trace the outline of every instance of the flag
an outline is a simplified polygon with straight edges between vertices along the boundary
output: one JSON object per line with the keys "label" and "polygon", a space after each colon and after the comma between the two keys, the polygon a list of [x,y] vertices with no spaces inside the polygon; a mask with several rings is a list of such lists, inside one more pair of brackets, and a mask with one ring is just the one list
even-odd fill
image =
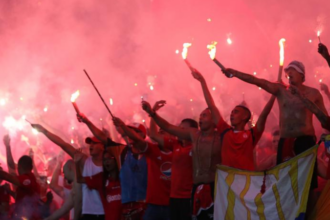
{"label": "flag", "polygon": [[215,188],[214,217],[215,220],[304,220],[306,209],[317,152],[317,145],[312,148],[281,164],[265,172],[261,172],[245,171],[220,165],[217,167]]}

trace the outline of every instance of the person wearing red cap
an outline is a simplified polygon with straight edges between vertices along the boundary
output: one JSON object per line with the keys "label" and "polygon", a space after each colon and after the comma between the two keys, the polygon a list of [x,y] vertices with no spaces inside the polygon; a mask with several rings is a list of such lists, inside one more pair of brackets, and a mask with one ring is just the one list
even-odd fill
{"label": "person wearing red cap", "polygon": [[[89,137],[85,139],[85,143],[89,145],[90,156],[83,154],[80,163],[79,161],[80,168],[84,177],[92,176],[98,173],[102,172],[102,155],[104,148],[104,144],[98,139],[94,137]],[[100,196],[96,190],[89,190],[86,184],[82,184],[82,218],[80,219],[103,220],[104,218],[104,212]],[[46,137],[57,145],[61,147],[72,159],[76,153],[81,153],[70,144],[64,141],[64,140],[52,133],[42,126],[38,124],[32,124],[32,127],[36,129],[41,133],[43,133]]]}
{"label": "person wearing red cap", "polygon": [[[305,67],[300,61],[293,61],[284,69],[290,85],[286,85],[283,83],[277,83],[268,81],[264,79],[261,79],[249,74],[243,73],[233,69],[226,69],[222,71],[228,78],[235,77],[240,79],[248,83],[253,84],[276,96],[279,104],[280,116],[280,134],[281,138],[279,142],[277,157],[277,164],[278,164],[287,160],[315,145],[316,141],[315,132],[313,124],[313,114],[305,105],[302,100],[297,97],[292,90],[292,86],[295,86],[297,91],[301,92],[307,98],[317,106],[324,115],[329,116],[324,105],[322,95],[317,89],[309,87],[303,84],[305,80]],[[316,172],[313,173],[312,188],[317,188],[317,183]],[[316,171],[317,167],[317,163],[314,170]],[[322,124],[323,128],[326,124]]]}
{"label": "person wearing red cap", "polygon": [[[125,145],[112,141],[103,131],[98,128],[84,115],[80,113],[77,117],[79,121],[85,123],[94,135],[105,144],[106,147],[113,152],[120,168],[120,173],[119,173],[122,192],[121,199],[123,211],[123,220],[141,220],[145,209],[145,204],[147,185],[147,162],[145,157],[138,154],[134,149],[135,143],[127,137],[127,135],[120,128],[116,127],[117,130],[125,140],[127,144]],[[142,139],[146,139],[146,129],[141,123],[133,123],[128,126],[136,132]]]}
{"label": "person wearing red cap", "polygon": [[145,156],[147,160],[148,170],[148,181],[147,194],[146,198],[147,208],[143,217],[143,220],[170,220],[169,201],[170,190],[171,182],[172,158],[172,152],[167,150],[161,151],[158,146],[158,145],[148,142],[138,134],[132,126],[127,126],[118,118],[114,117],[113,119],[114,125],[121,128],[128,137],[134,141],[134,145],[133,146],[137,151]]}

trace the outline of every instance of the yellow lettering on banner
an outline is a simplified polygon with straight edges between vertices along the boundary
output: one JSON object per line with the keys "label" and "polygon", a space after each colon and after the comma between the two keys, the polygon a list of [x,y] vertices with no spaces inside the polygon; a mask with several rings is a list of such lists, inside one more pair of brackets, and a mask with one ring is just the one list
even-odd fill
{"label": "yellow lettering on banner", "polygon": [[234,220],[235,218],[234,212],[235,200],[235,195],[232,189],[231,188],[232,183],[234,182],[235,174],[231,172],[229,172],[228,175],[225,180],[229,188],[228,189],[227,198],[228,204],[225,217],[225,220]]}
{"label": "yellow lettering on banner", "polygon": [[257,208],[257,213],[259,217],[259,220],[266,220],[266,218],[264,212],[265,207],[263,202],[262,199],[262,193],[258,193],[255,199],[255,203]]}
{"label": "yellow lettering on banner", "polygon": [[240,200],[245,208],[246,208],[247,212],[247,220],[251,220],[251,213],[247,206],[246,205],[244,198],[248,191],[250,187],[251,181],[251,177],[250,175],[246,175],[246,181],[245,186],[244,188],[240,194]]}
{"label": "yellow lettering on banner", "polygon": [[291,186],[294,196],[296,204],[298,204],[299,197],[298,188],[298,160],[295,160],[292,164],[291,168],[288,173],[291,181]]}
{"label": "yellow lettering on banner", "polygon": [[272,188],[276,201],[276,205],[278,216],[279,216],[279,220],[285,220],[285,218],[282,208],[281,204],[280,197],[277,186],[275,183]]}

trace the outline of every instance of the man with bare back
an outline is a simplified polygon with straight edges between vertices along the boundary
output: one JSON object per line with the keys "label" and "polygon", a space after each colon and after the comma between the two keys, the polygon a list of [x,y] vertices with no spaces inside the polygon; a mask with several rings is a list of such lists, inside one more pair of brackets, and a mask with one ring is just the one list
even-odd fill
{"label": "man with bare back", "polygon": [[[275,96],[278,101],[280,112],[280,134],[281,138],[279,142],[277,160],[277,164],[283,162],[315,145],[316,144],[315,131],[313,125],[313,113],[307,108],[300,98],[296,96],[291,88],[293,86],[307,98],[311,101],[323,112],[328,116],[323,101],[322,95],[317,89],[309,87],[303,84],[305,80],[305,67],[300,61],[292,61],[285,69],[286,76],[289,80],[289,86],[282,83],[271,82],[264,79],[260,79],[252,75],[244,73],[231,69],[227,69],[223,71],[226,76],[230,78],[232,77],[236,77],[248,83],[256,85]],[[317,187],[316,175],[312,182],[312,188]]]}

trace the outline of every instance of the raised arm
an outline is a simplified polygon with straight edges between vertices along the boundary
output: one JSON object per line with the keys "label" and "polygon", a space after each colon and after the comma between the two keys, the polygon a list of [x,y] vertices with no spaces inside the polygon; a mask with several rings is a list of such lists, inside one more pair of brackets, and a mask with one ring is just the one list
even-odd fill
{"label": "raised arm", "polygon": [[276,98],[273,94],[265,106],[263,110],[259,116],[257,123],[256,122],[258,132],[263,132],[264,130],[267,118],[272,108]]}
{"label": "raised arm", "polygon": [[29,156],[31,157],[33,166],[33,173],[37,180],[40,181],[40,177],[39,173],[35,164],[34,156],[34,152],[32,148],[30,148],[29,151]]}
{"label": "raised arm", "polygon": [[143,110],[147,112],[152,119],[156,122],[158,126],[167,132],[178,137],[178,138],[187,140],[192,141],[191,134],[195,129],[191,128],[187,129],[183,129],[177,126],[175,126],[169,123],[164,119],[157,114],[152,110],[150,105],[148,102],[144,101],[142,101],[142,106]]}
{"label": "raised arm", "polygon": [[52,178],[50,184],[50,188],[59,196],[64,200],[65,199],[64,188],[58,184],[59,178],[61,171],[63,163],[63,152],[60,152],[60,153],[57,158],[57,163],[53,173]]}
{"label": "raised arm", "polygon": [[78,121],[81,122],[85,123],[96,138],[100,140],[103,144],[107,144],[107,138],[108,138],[106,134],[101,130],[94,125],[84,114],[81,113],[77,115]]}
{"label": "raised arm", "polygon": [[16,165],[13,158],[10,144],[10,137],[9,135],[5,135],[3,139],[4,144],[6,148],[6,152],[7,164],[9,173],[16,174],[17,174],[16,171]]}
{"label": "raised arm", "polygon": [[43,133],[47,138],[60,147],[68,154],[69,154],[71,158],[73,158],[75,153],[77,150],[70,144],[64,141],[63,139],[56,135],[50,132],[45,128],[42,126],[38,124],[32,124],[31,126],[37,130],[41,133]]}
{"label": "raised arm", "polygon": [[202,88],[205,100],[209,109],[211,110],[213,122],[216,124],[217,124],[222,117],[220,113],[220,112],[216,106],[211,94],[209,90],[206,82],[203,76],[200,72],[195,69],[193,69],[192,74],[193,77],[201,83]]}
{"label": "raised arm", "polygon": [[81,160],[83,159],[83,155],[82,153],[77,151],[74,156],[74,159],[73,157],[76,167],[76,182],[79,183],[85,183],[85,180],[83,176],[82,175],[81,169],[80,166]]}
{"label": "raised arm", "polygon": [[223,71],[226,76],[230,78],[233,77],[235,77],[240,79],[243,81],[247,82],[247,83],[255,85],[276,96],[278,93],[280,86],[280,84],[267,81],[268,80],[258,78],[252,75],[237,71],[238,70],[231,69],[227,69]]}
{"label": "raised arm", "polygon": [[142,152],[145,151],[145,150],[147,146],[146,141],[140,136],[132,129],[126,126],[125,124],[120,118],[114,117],[113,120],[115,126],[121,128],[128,137],[129,138],[134,142],[137,143],[132,146],[138,149],[138,150]]}
{"label": "raised arm", "polygon": [[159,144],[159,145],[162,149],[164,145],[164,136],[160,134],[159,135],[158,128],[156,123],[152,118],[150,121],[150,126],[149,131],[150,131],[149,135],[150,133],[150,138]]}
{"label": "raised arm", "polygon": [[[164,143],[164,135],[158,133],[158,127],[156,123],[152,118],[150,121],[149,134],[150,138],[157,142],[159,144],[158,146],[162,149],[163,149]],[[166,101],[162,100],[156,102],[153,107],[153,111],[155,112],[159,110],[161,108],[166,104]]]}
{"label": "raised arm", "polygon": [[318,47],[318,51],[321,55],[327,62],[329,67],[330,67],[330,56],[327,48],[324,44],[320,43],[319,43]]}

